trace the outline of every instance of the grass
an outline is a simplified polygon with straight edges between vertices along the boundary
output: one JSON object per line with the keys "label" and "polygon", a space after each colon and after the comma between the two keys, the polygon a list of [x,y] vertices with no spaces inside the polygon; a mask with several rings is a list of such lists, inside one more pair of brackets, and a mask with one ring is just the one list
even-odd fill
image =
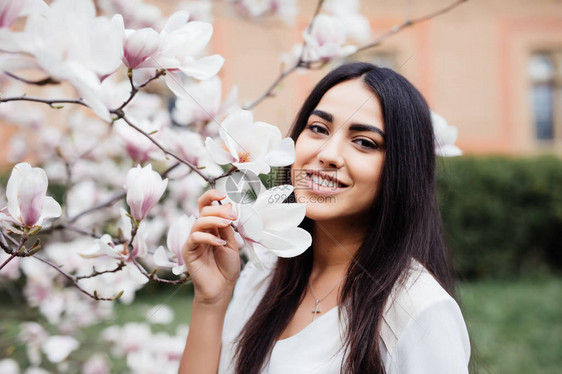
{"label": "grass", "polygon": [[559,373],[562,366],[562,277],[511,281],[485,281],[460,285],[460,292],[463,304],[462,308],[472,341],[474,373],[542,373]]}
{"label": "grass", "polygon": [[[495,281],[491,280],[460,284],[463,314],[466,320],[472,341],[473,350],[472,357],[473,373],[511,374],[524,373],[558,373],[562,364],[562,276],[510,281]],[[153,332],[162,331],[173,333],[177,325],[189,323],[192,292],[183,286],[182,288],[149,288],[130,305],[117,304],[115,319],[91,327],[78,337],[82,342],[80,351],[73,356],[73,361],[82,362],[93,352],[108,352],[108,348],[98,339],[99,332],[111,324],[123,325],[128,322],[147,322],[146,311],[155,304],[167,304],[175,311],[175,321],[169,325],[153,325]],[[41,317],[37,311],[7,305],[7,298],[0,305],[0,358],[11,357],[22,363],[26,361],[24,347],[16,342],[18,321],[37,320]],[[112,365],[112,372],[117,373],[126,372],[125,363],[114,361]]]}

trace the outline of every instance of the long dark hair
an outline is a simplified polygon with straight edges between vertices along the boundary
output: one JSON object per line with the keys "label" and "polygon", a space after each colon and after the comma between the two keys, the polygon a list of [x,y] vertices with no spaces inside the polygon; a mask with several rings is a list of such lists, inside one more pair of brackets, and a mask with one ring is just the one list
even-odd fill
{"label": "long dark hair", "polygon": [[[379,335],[385,304],[395,283],[404,281],[413,257],[428,269],[449,294],[454,295],[453,279],[442,231],[442,223],[435,195],[435,166],[434,135],[428,105],[417,89],[402,76],[390,69],[378,67],[367,63],[351,63],[336,68],[319,82],[305,101],[289,134],[295,141],[306,125],[310,115],[326,92],[338,83],[359,78],[376,95],[381,104],[386,134],[386,158],[381,177],[378,197],[373,204],[368,233],[348,266],[340,297],[340,318],[347,318],[342,373],[385,373],[379,347]],[[243,374],[259,373],[267,361],[276,341],[293,316],[303,298],[312,267],[312,252],[310,248],[300,256],[293,258],[280,258],[273,272],[271,281],[259,305],[240,334],[238,344],[236,373]],[[312,232],[313,221],[306,218],[300,226]]]}

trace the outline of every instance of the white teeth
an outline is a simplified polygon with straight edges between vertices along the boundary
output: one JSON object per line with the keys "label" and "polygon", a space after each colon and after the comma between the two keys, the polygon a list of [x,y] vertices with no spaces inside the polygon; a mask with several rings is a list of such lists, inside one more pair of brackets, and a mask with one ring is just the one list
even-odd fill
{"label": "white teeth", "polygon": [[322,186],[333,188],[337,188],[338,186],[338,184],[336,182],[325,179],[316,175],[311,175],[310,177],[315,184]]}

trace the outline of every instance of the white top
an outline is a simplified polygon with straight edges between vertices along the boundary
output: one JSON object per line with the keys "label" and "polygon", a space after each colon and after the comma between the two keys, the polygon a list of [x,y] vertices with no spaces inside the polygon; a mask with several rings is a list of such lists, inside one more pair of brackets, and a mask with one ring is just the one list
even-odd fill
{"label": "white top", "polygon": [[[470,356],[470,346],[467,330],[460,309],[457,304],[422,265],[414,261],[409,277],[403,287],[395,288],[387,304],[379,339],[381,351],[386,373],[447,374],[468,373],[468,364]],[[276,342],[271,355],[269,363],[262,373],[266,374],[307,373],[340,373],[343,357],[342,348],[343,326],[338,317],[338,306],[319,316],[309,325],[293,336]],[[266,290],[275,260],[267,262],[265,272],[260,271],[253,264],[248,263],[243,270],[234,291],[233,298],[226,314],[222,338],[222,346],[219,370],[220,374],[234,372],[233,356],[235,349],[234,341],[249,318],[253,313]]]}

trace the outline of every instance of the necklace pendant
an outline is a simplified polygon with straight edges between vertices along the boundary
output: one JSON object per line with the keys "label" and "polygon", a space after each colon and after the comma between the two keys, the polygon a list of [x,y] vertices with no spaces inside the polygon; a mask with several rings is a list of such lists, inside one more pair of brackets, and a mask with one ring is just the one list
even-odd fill
{"label": "necklace pendant", "polygon": [[314,321],[318,313],[322,313],[321,312],[319,309],[319,307],[320,301],[316,299],[316,305],[314,309],[315,310],[312,310],[313,315],[312,320],[313,321]]}

